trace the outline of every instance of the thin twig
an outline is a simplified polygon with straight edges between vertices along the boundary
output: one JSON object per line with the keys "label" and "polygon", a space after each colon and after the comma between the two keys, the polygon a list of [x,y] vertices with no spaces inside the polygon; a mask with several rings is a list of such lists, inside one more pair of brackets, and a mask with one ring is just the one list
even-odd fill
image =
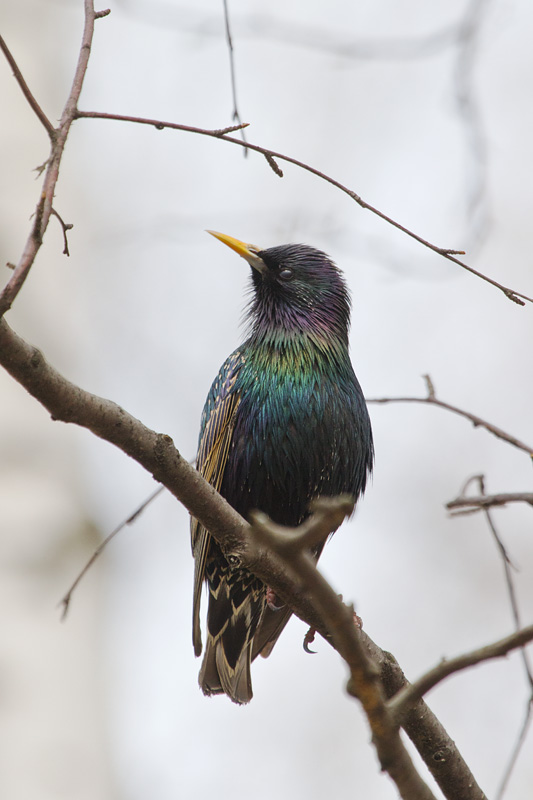
{"label": "thin twig", "polygon": [[[236,77],[233,43],[230,26],[228,0],[223,0],[226,39],[228,46],[230,64],[231,84],[233,103],[233,110],[232,117],[240,126],[242,141],[246,143],[246,137],[244,131],[244,126],[241,125],[242,121],[238,109],[237,100]],[[248,155],[248,150],[244,149],[244,155],[245,159]]]}
{"label": "thin twig", "polygon": [[0,34],[0,48],[8,61],[13,72],[14,76],[29,104],[47,132],[53,142],[55,135],[55,129],[29,88],[19,68],[6,43]]}
{"label": "thin twig", "polygon": [[[502,778],[497,795],[495,800],[501,800],[502,797],[520,753],[525,740],[531,717],[533,700],[533,674],[526,649],[522,646],[521,655],[529,688],[529,696],[524,719],[515,744]],[[512,571],[512,563],[506,548],[500,536],[488,507],[485,507],[484,513],[490,530],[502,559],[507,589],[516,632],[522,628],[521,618]],[[478,483],[481,495],[485,495],[485,484],[483,474],[475,477]]]}
{"label": "thin twig", "polygon": [[[34,221],[21,257],[10,279],[0,293],[0,318],[10,308],[23,285],[39,250],[52,213],[52,204],[59,173],[59,169],[70,127],[76,116],[76,110],[88,64],[94,30],[95,19],[102,15],[102,12],[94,12],[94,0],[84,0],[85,19],[80,50],[71,88],[58,127],[54,132],[50,158],[48,159],[45,177],[34,217]],[[31,104],[35,111],[35,105]]]}
{"label": "thin twig", "polygon": [[[464,509],[469,512],[474,511],[487,510],[491,507],[498,506],[504,506],[510,503],[524,502],[533,506],[533,493],[520,492],[516,493],[502,493],[493,495],[465,496],[460,496],[446,503],[446,508],[451,511],[458,509]],[[465,512],[456,512],[457,515]]]}
{"label": "thin twig", "polygon": [[532,298],[500,283],[487,276],[455,257],[454,253],[463,253],[460,250],[440,247],[431,243],[365,201],[355,192],[335,179],[315,168],[299,160],[273,150],[209,130],[164,121],[133,116],[91,111],[77,111],[77,118],[86,118],[116,120],[150,125],[159,129],[166,127],[207,136],[215,136],[222,140],[259,153],[266,157],[281,160],[294,165],[316,176],[337,188],[357,203],[360,207],[369,211],[429,249],[473,274],[501,291],[507,297],[518,305],[525,305],[525,301],[533,303]]}
{"label": "thin twig", "polygon": [[403,716],[413,703],[423,696],[431,689],[447,677],[454,673],[488,660],[503,657],[513,650],[522,647],[533,640],[533,625],[529,625],[517,632],[511,634],[503,639],[449,660],[444,660],[416,681],[400,690],[389,702],[390,711],[399,723]]}
{"label": "thin twig", "polygon": [[68,243],[67,232],[73,228],[73,223],[65,223],[62,218],[56,210],[52,206],[51,212],[58,220],[61,226],[63,235],[64,242],[64,246],[63,255],[70,256],[69,248]]}
{"label": "thin twig", "polygon": [[165,486],[160,486],[130,515],[115,527],[115,529],[107,536],[95,550],[82,569],[78,574],[61,600],[59,604],[61,608],[61,622],[66,619],[70,606],[73,593],[83,578],[112,539],[126,526],[132,524],[153,500],[164,490]]}
{"label": "thin twig", "polygon": [[424,398],[416,397],[399,397],[367,398],[365,402],[375,404],[402,403],[418,403],[436,406],[452,412],[461,416],[471,421],[474,427],[482,427],[498,438],[525,452],[533,459],[533,447],[532,447],[509,434],[500,428],[490,423],[478,416],[455,406],[437,399],[435,394],[435,390],[430,378],[426,375],[424,377],[428,386],[428,396]]}
{"label": "thin twig", "polygon": [[468,162],[470,177],[466,182],[469,188],[468,209],[474,223],[474,235],[479,241],[487,229],[489,218],[487,195],[487,168],[488,150],[482,117],[474,88],[475,70],[478,66],[475,59],[478,51],[484,18],[487,14],[490,0],[470,0],[458,25],[456,43],[456,55],[454,69],[455,99],[466,137],[470,155]]}
{"label": "thin twig", "polygon": [[527,736],[528,731],[531,723],[533,710],[533,695],[529,700],[524,718],[519,735],[512,753],[510,759],[495,796],[495,800],[502,800],[505,791],[517,760]]}
{"label": "thin twig", "polygon": [[265,156],[267,162],[271,168],[278,176],[282,178],[284,177],[283,172],[277,163],[271,155],[267,153]]}

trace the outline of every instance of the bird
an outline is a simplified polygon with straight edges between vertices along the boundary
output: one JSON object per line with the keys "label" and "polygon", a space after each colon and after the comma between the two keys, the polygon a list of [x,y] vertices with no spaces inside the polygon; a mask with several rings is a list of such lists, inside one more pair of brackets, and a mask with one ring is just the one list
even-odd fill
{"label": "bird", "polygon": [[[324,252],[304,244],[288,244],[264,249],[215,231],[206,231],[244,258],[251,267],[251,299],[246,312],[247,335],[245,341],[225,360],[210,389],[202,413],[196,463],[196,468],[244,519],[255,509],[265,513],[277,524],[296,527],[308,517],[310,504],[318,497],[350,493],[356,502],[364,490],[373,467],[374,451],[371,424],[364,396],[351,364],[348,341],[351,301],[346,282],[339,268]],[[251,662],[258,655],[268,656],[291,614],[270,588],[243,567],[230,565],[216,541],[197,519],[191,517],[191,544],[195,562],[193,600],[193,644],[196,657],[202,654],[200,607],[203,584],[208,586],[207,641],[198,680],[204,695],[226,694],[235,704],[246,704],[252,699]],[[318,560],[325,541],[313,553]]]}

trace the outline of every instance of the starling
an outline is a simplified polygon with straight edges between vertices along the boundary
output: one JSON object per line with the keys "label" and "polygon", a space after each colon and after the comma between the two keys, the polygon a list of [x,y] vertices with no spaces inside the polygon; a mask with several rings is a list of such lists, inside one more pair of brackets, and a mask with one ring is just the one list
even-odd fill
{"label": "starling", "polygon": [[[251,265],[252,296],[247,315],[249,338],[226,359],[212,385],[203,409],[196,468],[245,519],[254,508],[266,513],[278,524],[297,527],[308,515],[313,498],[348,493],[356,499],[363,492],[373,463],[372,430],[363,394],[353,370],[348,351],[350,297],[342,273],[325,253],[303,244],[291,244],[262,249],[220,233],[208,231],[243,257]],[[205,695],[224,693],[235,703],[247,703],[252,697],[250,664],[259,653],[267,657],[292,613],[260,580],[243,568],[232,568],[210,534],[194,517],[191,521],[192,548],[195,561],[193,612],[193,643],[196,656],[201,655],[200,604],[203,582],[208,584],[207,643],[198,681]],[[314,551],[317,559],[325,542]]]}

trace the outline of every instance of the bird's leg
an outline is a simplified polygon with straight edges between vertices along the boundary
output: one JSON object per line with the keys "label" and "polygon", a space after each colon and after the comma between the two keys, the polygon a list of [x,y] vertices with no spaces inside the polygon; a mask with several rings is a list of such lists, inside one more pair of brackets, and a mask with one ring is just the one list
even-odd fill
{"label": "bird's leg", "polygon": [[[303,648],[306,653],[312,654],[316,654],[316,651],[311,650],[309,646],[314,640],[317,630],[311,626],[306,633],[304,637],[303,644]],[[353,610],[353,618],[354,624],[358,629],[362,630],[363,624],[362,618]],[[343,600],[342,595],[339,595],[339,599],[342,601]]]}
{"label": "bird's leg", "polygon": [[279,599],[274,590],[267,586],[266,593],[266,602],[269,609],[273,611],[277,611],[284,607],[284,603]]}

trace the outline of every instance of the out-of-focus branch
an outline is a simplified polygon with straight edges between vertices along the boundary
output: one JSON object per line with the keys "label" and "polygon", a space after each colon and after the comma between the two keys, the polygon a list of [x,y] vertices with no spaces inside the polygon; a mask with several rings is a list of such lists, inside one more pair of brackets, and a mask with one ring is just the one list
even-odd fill
{"label": "out-of-focus branch", "polygon": [[484,495],[474,496],[462,495],[450,501],[446,504],[446,508],[451,511],[456,511],[455,515],[473,512],[486,509],[497,506],[503,506],[510,503],[524,502],[533,506],[533,493],[520,492],[518,493],[503,493],[492,495]]}
{"label": "out-of-focus branch", "polygon": [[[0,317],[10,308],[21,288],[33,264],[40,247],[52,213],[52,204],[59,173],[59,168],[70,127],[75,117],[76,110],[88,64],[94,30],[95,19],[105,16],[110,11],[95,12],[93,0],[84,0],[85,20],[80,51],[71,89],[68,97],[57,129],[51,128],[51,124],[44,114],[39,112],[40,108],[29,91],[18,69],[18,81],[31,106],[47,130],[51,140],[51,152],[47,163],[46,172],[38,203],[33,218],[33,224],[21,257],[10,279],[0,294]],[[9,63],[14,67],[14,60]]]}
{"label": "out-of-focus branch", "polygon": [[62,609],[62,621],[66,618],[69,609],[72,596],[74,592],[83,578],[110,542],[113,539],[128,525],[133,524],[152,501],[164,490],[164,486],[160,486],[154,491],[130,515],[116,526],[105,538],[94,551],[91,556],[80,571],[61,600],[60,605]]}
{"label": "out-of-focus branch", "polygon": [[[250,535],[251,528],[237,513],[176,450],[170,437],[152,431],[113,402],[92,394],[71,383],[46,362],[42,354],[15,334],[4,320],[0,320],[0,364],[46,408],[55,420],[77,424],[118,447],[149,471],[157,481],[166,486],[213,535],[230,559],[236,559],[268,585],[289,604],[296,614],[330,641],[334,639],[346,653],[352,673],[357,672],[357,680],[352,681],[353,690],[369,705],[378,697],[376,675],[366,661],[358,662],[359,640],[355,638],[352,614],[337,598],[329,603],[333,590],[329,587],[329,594],[322,596],[323,580],[313,566],[313,591],[307,591],[295,580],[292,573],[271,549],[254,543]],[[428,710],[420,717],[419,706],[408,715],[405,729],[449,800],[483,800],[484,796],[453,742],[438,721]],[[381,672],[388,697],[406,683],[400,668],[391,666],[391,659],[362,632],[358,636]],[[304,544],[308,546],[319,533],[321,538],[332,521],[335,528],[347,508],[336,508],[335,517],[329,514],[326,527],[324,515],[301,529]],[[386,731],[390,730],[390,722],[378,703],[375,710],[375,723],[383,716]],[[446,751],[446,764],[440,764],[435,757],[436,747],[438,753]],[[302,555],[298,568],[309,571],[309,564]],[[431,797],[424,789],[408,798]],[[380,746],[386,754],[387,731]],[[369,669],[370,688],[366,689],[365,675]],[[399,764],[390,769],[403,769],[403,755]],[[317,590],[322,600],[315,601]]]}
{"label": "out-of-focus branch", "polygon": [[525,452],[533,459],[533,448],[500,428],[490,423],[478,416],[455,406],[437,399],[433,383],[429,375],[424,375],[428,391],[427,397],[399,397],[367,398],[365,402],[375,404],[402,403],[415,403],[431,405],[450,411],[463,417],[471,421],[474,427],[482,427],[498,438]]}
{"label": "out-of-focus branch", "polygon": [[[529,697],[526,704],[524,719],[511,753],[496,795],[494,800],[501,800],[526,738],[527,732],[531,722],[533,709],[533,674],[528,653],[524,645],[521,650],[521,654],[529,690]],[[521,618],[512,571],[512,565],[509,555],[494,523],[490,509],[485,508],[484,513],[492,535],[495,541],[502,559],[510,603],[516,631],[521,629]],[[481,491],[484,492],[484,483],[483,476],[478,476]]]}
{"label": "out-of-focus branch", "polygon": [[[294,165],[318,177],[346,194],[362,208],[364,208],[434,252],[455,263],[484,281],[498,289],[507,297],[518,305],[525,305],[525,301],[533,303],[533,298],[501,284],[458,259],[455,255],[461,255],[465,251],[440,247],[433,244],[379,210],[362,199],[357,193],[335,179],[308,164],[297,159],[270,149],[234,138],[218,131],[214,131],[158,120],[126,115],[92,111],[79,111],[76,118],[89,118],[122,121],[150,125],[159,129],[170,128],[218,138],[222,140],[259,153],[266,157],[269,164],[276,160],[281,160]],[[276,173],[282,177],[281,169]]]}
{"label": "out-of-focus branch", "polygon": [[488,660],[503,657],[513,650],[522,647],[533,640],[533,626],[532,624],[496,642],[449,660],[444,660],[439,664],[413,683],[400,690],[397,695],[390,700],[388,705],[394,719],[399,723],[412,703],[420,698],[436,685],[447,677],[454,673]]}
{"label": "out-of-focus branch", "polygon": [[[244,131],[245,125],[243,125],[238,108],[237,99],[236,77],[234,51],[229,14],[228,0],[223,0],[223,4],[225,25],[226,39],[228,46],[230,65],[231,86],[233,102],[233,112],[232,117],[235,123],[241,126],[241,135],[243,142],[246,142],[246,137]],[[248,152],[245,148],[244,155],[247,158]]]}

